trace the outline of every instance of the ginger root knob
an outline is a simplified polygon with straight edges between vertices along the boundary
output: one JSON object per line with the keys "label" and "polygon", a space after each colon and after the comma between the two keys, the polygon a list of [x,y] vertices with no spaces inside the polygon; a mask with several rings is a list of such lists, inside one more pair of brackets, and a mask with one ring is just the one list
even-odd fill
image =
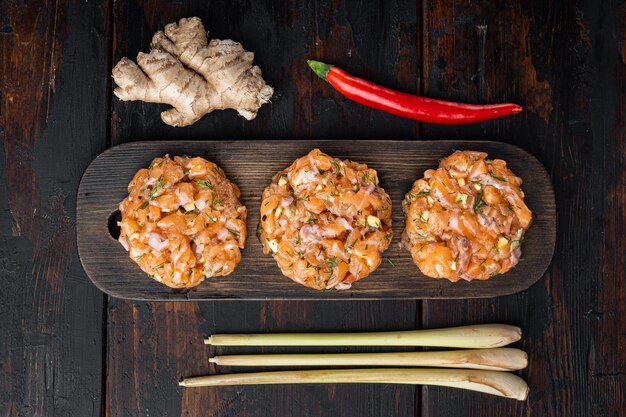
{"label": "ginger root knob", "polygon": [[274,90],[263,81],[260,67],[252,65],[254,54],[244,50],[241,44],[230,40],[220,40],[214,39],[209,42],[203,24],[198,17],[182,18],[178,24],[172,23],[165,26],[164,30],[154,34],[151,44],[151,51],[147,54],[139,52],[136,63],[124,56],[113,69],[112,74],[117,87],[113,93],[123,101],[138,100],[149,102],[170,104],[173,108],[161,113],[162,120],[167,124],[173,126],[188,126],[214,110],[233,109],[248,120],[254,119],[260,107],[269,101]]}

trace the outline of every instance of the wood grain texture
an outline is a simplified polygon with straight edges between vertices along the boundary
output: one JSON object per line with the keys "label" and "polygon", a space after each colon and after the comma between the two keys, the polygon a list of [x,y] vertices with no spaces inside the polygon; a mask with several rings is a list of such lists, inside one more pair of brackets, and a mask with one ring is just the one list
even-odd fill
{"label": "wood grain texture", "polygon": [[[513,293],[526,289],[542,276],[552,257],[556,232],[556,223],[553,191],[547,174],[537,160],[519,148],[496,142],[480,142],[334,141],[286,141],[208,142],[163,141],[125,144],[111,149],[98,157],[83,175],[77,198],[77,236],[80,256],[84,267],[94,283],[108,294],[120,298],[147,300],[256,299],[394,299],[486,297]],[[332,156],[364,163],[377,170],[381,185],[392,198],[394,240],[384,255],[382,265],[368,277],[355,283],[350,290],[321,292],[304,287],[282,276],[272,257],[262,253],[262,247],[254,232],[259,222],[261,194],[275,173],[289,166],[293,161],[316,147]],[[127,184],[139,168],[148,166],[153,158],[167,153],[174,155],[199,155],[218,164],[241,188],[241,201],[248,209],[248,237],[242,260],[233,273],[225,277],[206,280],[191,292],[173,291],[149,278],[136,265],[117,241],[119,230],[109,219],[127,193]],[[425,170],[436,167],[441,160],[455,150],[483,150],[492,158],[504,159],[515,174],[522,177],[526,203],[533,212],[533,224],[525,236],[522,254],[519,265],[507,273],[486,281],[458,282],[431,279],[422,275],[414,264],[408,251],[398,243],[405,224],[401,202],[415,180],[422,177]]]}
{"label": "wood grain texture", "polygon": [[114,10],[115,36],[113,63],[126,56],[134,60],[139,51],[147,52],[152,35],[166,24],[190,16],[200,17],[211,38],[230,38],[243,44],[246,49],[255,53],[255,64],[259,65],[267,83],[276,90],[271,102],[262,106],[256,119],[248,122],[231,110],[213,112],[193,125],[182,129],[164,125],[159,114],[168,107],[157,104],[121,101],[115,98],[111,102],[112,116],[111,124],[113,145],[131,140],[180,139],[184,140],[263,139],[286,139],[341,138],[376,139],[382,136],[391,139],[413,139],[417,124],[411,120],[403,119],[353,103],[332,89],[312,72],[306,63],[307,59],[322,59],[387,86],[411,93],[417,91],[419,75],[419,57],[416,51],[416,2],[404,0],[370,2],[366,0],[309,2],[235,1],[192,1],[171,2],[152,0],[140,3],[128,1],[116,2]]}
{"label": "wood grain texture", "polygon": [[[109,304],[108,410],[107,415],[262,416],[289,415],[324,416],[413,416],[415,388],[411,386],[377,385],[334,385],[219,387],[204,389],[183,389],[176,384],[182,377],[212,373],[229,373],[272,369],[268,368],[217,367],[208,363],[208,357],[217,354],[229,354],[251,352],[250,348],[208,347],[202,343],[202,336],[220,332],[255,332],[300,331],[304,328],[313,331],[356,331],[363,330],[410,329],[414,327],[415,307],[413,302],[380,301],[339,303],[335,302],[204,302],[133,303],[112,298]],[[281,348],[263,347],[254,350],[264,352],[353,352],[355,348]],[[362,348],[358,351],[384,351],[390,348]]]}
{"label": "wood grain texture", "polygon": [[[0,416],[91,416],[100,414],[110,416],[430,416],[626,416],[626,272],[625,221],[626,7],[623,1],[503,1],[432,0],[276,2],[268,1],[97,1],[0,2],[0,315]],[[103,147],[133,140],[172,139],[271,139],[286,140],[320,138],[466,139],[487,138],[517,145],[536,156],[547,169],[555,188],[558,221],[556,255],[545,277],[527,291],[511,296],[483,300],[322,302],[318,301],[135,303],[108,297],[103,310],[101,294],[89,281],[80,267],[73,242],[75,226],[74,198],[80,175]],[[202,360],[214,352],[197,343],[198,337],[215,332],[392,330],[489,321],[509,322],[524,327],[522,347],[530,353],[530,368],[520,373],[531,385],[530,401],[521,403],[450,389],[367,385],[363,386],[237,387],[182,392],[174,383],[179,377],[240,369],[211,368]],[[120,103],[106,91],[112,62],[146,49],[153,32],[172,21],[191,15],[201,16],[213,36],[238,40],[253,51],[276,95],[253,122],[246,122],[231,112],[215,112],[188,129],[172,129],[159,120],[160,104]],[[400,90],[469,102],[517,101],[529,110],[515,117],[465,127],[420,125],[351,103],[316,78],[303,62],[310,57],[329,61],[357,74]],[[106,375],[106,392],[100,390],[101,375]],[[246,353],[233,347],[220,353]],[[106,347],[106,364],[99,358]]]}
{"label": "wood grain texture", "polygon": [[0,219],[0,370],[0,416],[100,416],[101,396],[103,297],[90,283],[79,263],[75,245],[75,198],[80,175],[94,157],[104,149],[106,122],[104,115],[107,71],[100,63],[104,59],[106,42],[103,31],[103,11],[101,1],[79,3],[60,1],[49,4],[36,0],[29,2],[0,2]]}
{"label": "wood grain texture", "polygon": [[624,240],[624,139],[624,81],[626,60],[620,57],[619,33],[624,33],[625,12],[623,2],[499,2],[442,2],[426,0],[424,4],[424,33],[428,35],[424,48],[424,93],[431,96],[469,101],[516,101],[528,109],[518,118],[505,119],[495,124],[455,128],[423,126],[422,133],[425,139],[448,138],[451,129],[460,137],[478,133],[519,145],[537,155],[552,175],[558,207],[557,242],[554,260],[544,279],[521,294],[489,300],[427,301],[423,303],[421,326],[428,327],[479,322],[502,321],[518,325],[525,331],[520,347],[529,352],[529,368],[520,373],[532,388],[527,403],[503,402],[484,396],[435,388],[423,388],[421,415],[434,417],[461,416],[622,416],[626,414],[626,390],[624,284],[626,276]]}
{"label": "wood grain texture", "polygon": [[[182,17],[200,16],[212,37],[234,39],[253,52],[267,82],[276,89],[271,103],[263,106],[255,120],[248,123],[231,111],[214,112],[187,129],[174,129],[163,124],[158,115],[165,107],[155,104],[126,103],[113,99],[111,103],[111,145],[134,140],[175,139],[181,140],[240,139],[308,139],[316,137],[335,138],[378,138],[413,139],[416,134],[416,123],[404,120],[351,103],[321,82],[307,67],[306,59],[322,58],[409,92],[418,90],[419,56],[416,52],[417,10],[415,1],[397,0],[372,3],[368,1],[275,2],[253,1],[114,2],[113,64],[123,56],[133,57],[148,45],[153,32]],[[414,301],[381,301],[342,303],[317,301],[313,302],[180,302],[174,313],[166,303],[135,303],[111,298],[108,308],[107,416],[155,415],[182,416],[363,416],[367,417],[384,416],[411,417],[416,413],[416,388],[409,386],[362,386],[338,385],[251,387],[225,387],[206,390],[182,391],[175,383],[178,378],[205,373],[206,362],[195,362],[195,358],[206,357],[212,352],[197,342],[185,347],[191,360],[173,377],[174,351],[159,355],[161,345],[182,346],[179,341],[189,339],[189,328],[199,328],[204,335],[216,332],[250,332],[310,330],[343,331],[374,329],[409,329],[415,327],[416,305]],[[176,316],[183,316],[188,324],[163,331],[160,322],[174,322]],[[153,321],[140,314],[130,314],[134,309],[149,311],[160,319]],[[141,384],[141,377],[146,374],[159,385]],[[159,336],[145,339],[141,335],[154,330]],[[128,338],[138,330],[137,343]],[[227,372],[223,369],[210,368],[210,372]],[[380,43],[384,48],[371,48]],[[266,352],[278,351],[267,347]]]}

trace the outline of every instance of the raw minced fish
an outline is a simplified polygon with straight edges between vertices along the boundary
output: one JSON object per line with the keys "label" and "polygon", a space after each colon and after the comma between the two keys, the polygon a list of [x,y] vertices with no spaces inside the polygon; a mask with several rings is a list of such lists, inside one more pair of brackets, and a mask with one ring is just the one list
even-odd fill
{"label": "raw minced fish", "polygon": [[163,158],[155,158],[148,169],[142,169],[137,172],[128,187],[129,194],[119,205],[122,218],[120,223],[121,231],[119,240],[134,261],[152,278],[172,288],[193,288],[207,277],[225,276],[231,273],[240,261],[246,237],[246,208],[239,201],[240,192],[237,186],[229,181],[217,165],[202,158],[178,157],[172,159],[167,155]]}
{"label": "raw minced fish", "polygon": [[388,247],[392,239],[391,220],[392,205],[389,197],[379,185],[376,171],[356,162],[339,160],[314,149],[307,155],[296,160],[290,167],[276,174],[263,193],[260,212],[261,218],[259,237],[265,253],[271,253],[284,275],[301,284],[316,289],[347,289],[356,281],[367,276],[381,264],[381,255]]}
{"label": "raw minced fish", "polygon": [[524,194],[520,187],[523,181],[511,171],[503,160],[487,160],[487,153],[471,151],[458,151],[442,160],[438,168],[426,170],[423,179],[416,180],[403,202],[403,208],[406,215],[406,224],[401,243],[411,252],[413,259],[423,274],[435,278],[445,278],[454,282],[460,280],[485,280],[495,275],[505,273],[517,264],[521,255],[521,243],[532,219],[532,214],[524,201]]}

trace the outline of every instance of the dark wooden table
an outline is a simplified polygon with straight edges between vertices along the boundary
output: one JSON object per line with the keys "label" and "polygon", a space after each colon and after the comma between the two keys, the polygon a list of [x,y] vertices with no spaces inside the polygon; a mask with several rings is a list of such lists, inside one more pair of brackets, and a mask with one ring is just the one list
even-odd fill
{"label": "dark wooden table", "polygon": [[[432,0],[373,2],[168,2],[104,1],[16,2],[3,0],[0,5],[0,285],[0,415],[5,416],[419,416],[626,416],[626,253],[624,220],[626,213],[626,5],[618,1],[436,1]],[[137,303],[104,297],[87,279],[78,260],[75,242],[75,196],[81,174],[93,158],[106,148],[131,140],[174,139],[229,139],[388,138],[399,139],[493,139],[515,144],[534,154],[551,174],[558,205],[558,235],[554,260],[543,278],[527,291],[503,298],[460,301]],[[182,376],[215,372],[205,360],[211,352],[201,344],[203,336],[214,332],[324,330],[391,330],[466,324],[479,322],[506,322],[522,326],[525,335],[519,346],[530,354],[530,368],[520,373],[532,387],[527,403],[450,389],[389,385],[272,386],[182,390],[175,383]],[[120,102],[111,95],[111,66],[119,59],[147,49],[152,33],[167,23],[192,15],[200,16],[214,37],[236,39],[253,51],[268,83],[277,89],[272,104],[264,106],[255,121],[247,122],[230,111],[211,114],[192,127],[176,129],[165,126],[159,119],[160,105]],[[462,127],[421,125],[353,104],[331,90],[304,65],[308,58],[324,58],[366,78],[406,91],[470,102],[518,101],[528,110],[513,118]]]}

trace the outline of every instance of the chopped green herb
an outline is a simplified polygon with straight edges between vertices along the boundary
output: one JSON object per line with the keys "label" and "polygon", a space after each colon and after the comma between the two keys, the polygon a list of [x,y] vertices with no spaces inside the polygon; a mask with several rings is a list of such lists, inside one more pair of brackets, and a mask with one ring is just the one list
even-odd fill
{"label": "chopped green herb", "polygon": [[362,184],[367,186],[368,182],[372,184],[373,185],[377,185],[378,181],[377,177],[376,175],[372,175],[371,176],[370,171],[365,171],[362,177]]}
{"label": "chopped green herb", "polygon": [[331,269],[332,268],[337,267],[337,261],[336,257],[331,258],[326,258],[325,261]]}
{"label": "chopped green herb", "polygon": [[162,268],[164,266],[164,262],[162,263],[161,263],[157,265],[152,267],[151,269],[153,270]]}
{"label": "chopped green herb", "polygon": [[386,260],[391,264],[392,267],[395,267],[395,264],[389,259]]}
{"label": "chopped green herb", "polygon": [[214,188],[210,180],[206,179],[202,180],[198,179],[194,179],[195,183],[201,188],[213,189]]}
{"label": "chopped green herb", "polygon": [[149,167],[149,169],[152,169],[156,167],[160,167],[165,161],[166,160],[159,158],[157,158],[153,160]]}
{"label": "chopped green herb", "polygon": [[419,192],[417,195],[417,197],[426,196],[430,195],[430,189],[426,190],[424,190]]}
{"label": "chopped green herb", "polygon": [[164,181],[162,175],[158,177],[158,179],[157,183],[153,189],[150,192],[148,196],[140,208],[144,209],[148,207],[149,203],[156,194],[158,191],[163,185]]}
{"label": "chopped green herb", "polygon": [[330,273],[328,280],[325,282],[327,282],[333,279],[335,275],[334,270],[331,270]]}
{"label": "chopped green herb", "polygon": [[210,221],[214,223],[217,222],[217,217],[212,216],[208,215],[210,214],[204,213],[205,217]]}
{"label": "chopped green herb", "polygon": [[212,193],[212,200],[211,207],[214,208],[218,205],[224,201],[224,198],[217,198],[216,199],[217,195],[216,193]]}
{"label": "chopped green herb", "polygon": [[228,232],[234,236],[238,239],[239,239],[240,235],[241,234],[237,231],[229,228],[227,228]]}
{"label": "chopped green herb", "polygon": [[473,209],[475,212],[479,212],[486,204],[482,197],[483,197],[483,191],[480,191],[476,197],[476,198],[473,205]]}
{"label": "chopped green herb", "polygon": [[332,164],[335,169],[335,174],[339,174],[340,172],[340,166],[338,162],[334,160]]}
{"label": "chopped green herb", "polygon": [[488,170],[490,176],[500,181],[506,182],[506,179],[502,177],[496,175],[490,170]]}

